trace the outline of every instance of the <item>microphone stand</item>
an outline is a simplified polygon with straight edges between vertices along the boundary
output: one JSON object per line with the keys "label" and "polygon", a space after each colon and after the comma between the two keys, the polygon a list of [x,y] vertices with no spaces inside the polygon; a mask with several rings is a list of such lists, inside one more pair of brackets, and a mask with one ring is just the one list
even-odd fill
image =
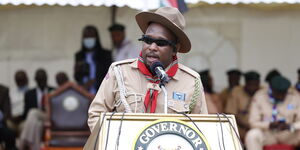
{"label": "microphone stand", "polygon": [[164,113],[167,114],[168,106],[168,96],[167,91],[165,87],[165,83],[162,79],[159,85],[162,90],[164,94]]}

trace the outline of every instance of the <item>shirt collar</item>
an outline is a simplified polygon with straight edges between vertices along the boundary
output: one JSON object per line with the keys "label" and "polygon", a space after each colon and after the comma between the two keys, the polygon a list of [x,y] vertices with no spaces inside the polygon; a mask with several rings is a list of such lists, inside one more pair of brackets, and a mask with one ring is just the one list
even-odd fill
{"label": "shirt collar", "polygon": [[[172,78],[176,80],[179,80],[180,72],[179,70],[181,69],[179,69],[180,67],[179,68],[180,64],[178,64],[178,69],[176,73]],[[133,68],[138,69],[138,63],[137,65],[138,59],[139,58],[135,59],[135,61],[129,65]],[[170,64],[166,69],[167,71],[170,67]]]}

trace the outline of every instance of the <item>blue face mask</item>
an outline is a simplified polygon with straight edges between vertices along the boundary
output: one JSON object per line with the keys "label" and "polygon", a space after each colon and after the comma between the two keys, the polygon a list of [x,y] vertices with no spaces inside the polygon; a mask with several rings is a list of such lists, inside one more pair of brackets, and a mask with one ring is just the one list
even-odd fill
{"label": "blue face mask", "polygon": [[83,44],[87,49],[91,49],[95,47],[96,42],[96,38],[92,38],[94,37],[90,38],[84,38],[83,40]]}

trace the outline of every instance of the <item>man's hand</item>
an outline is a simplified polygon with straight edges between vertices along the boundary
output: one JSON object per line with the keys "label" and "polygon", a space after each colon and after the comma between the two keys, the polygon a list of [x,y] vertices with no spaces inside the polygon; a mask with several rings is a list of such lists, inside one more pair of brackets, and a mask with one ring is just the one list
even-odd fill
{"label": "man's hand", "polygon": [[95,79],[92,79],[90,80],[84,84],[85,89],[88,89],[92,87],[95,82]]}
{"label": "man's hand", "polygon": [[273,130],[280,130],[278,131],[289,130],[290,129],[290,125],[284,122],[277,121],[275,122],[270,123],[269,128]]}
{"label": "man's hand", "polygon": [[278,130],[282,131],[285,130],[289,130],[290,129],[290,125],[284,122],[279,122]]}
{"label": "man's hand", "polygon": [[269,126],[269,127],[271,130],[275,130],[278,129],[279,123],[278,121],[274,121],[276,122],[271,122]]}

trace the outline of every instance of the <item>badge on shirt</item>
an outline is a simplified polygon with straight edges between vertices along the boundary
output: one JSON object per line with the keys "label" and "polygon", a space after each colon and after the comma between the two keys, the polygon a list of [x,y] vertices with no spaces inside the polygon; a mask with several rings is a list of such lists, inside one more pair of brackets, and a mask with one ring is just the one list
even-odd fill
{"label": "badge on shirt", "polygon": [[185,99],[185,93],[175,92],[173,92],[173,99],[176,100],[180,100],[184,101]]}
{"label": "badge on shirt", "polygon": [[287,107],[288,110],[292,110],[296,108],[295,107],[293,104],[288,104]]}
{"label": "badge on shirt", "polygon": [[107,73],[105,77],[105,80],[109,79],[109,73]]}

